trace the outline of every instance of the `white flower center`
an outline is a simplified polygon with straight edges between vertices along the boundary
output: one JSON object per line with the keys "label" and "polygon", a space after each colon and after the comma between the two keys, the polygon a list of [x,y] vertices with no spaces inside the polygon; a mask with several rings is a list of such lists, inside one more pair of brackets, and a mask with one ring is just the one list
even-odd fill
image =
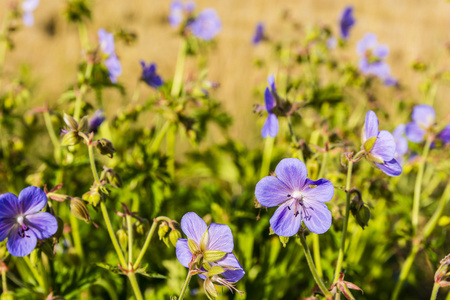
{"label": "white flower center", "polygon": [[301,200],[303,197],[302,193],[299,191],[294,191],[292,194],[292,198],[294,198],[298,200]]}
{"label": "white flower center", "polygon": [[17,222],[22,226],[23,226],[24,220],[24,216],[23,215],[19,215],[17,218]]}

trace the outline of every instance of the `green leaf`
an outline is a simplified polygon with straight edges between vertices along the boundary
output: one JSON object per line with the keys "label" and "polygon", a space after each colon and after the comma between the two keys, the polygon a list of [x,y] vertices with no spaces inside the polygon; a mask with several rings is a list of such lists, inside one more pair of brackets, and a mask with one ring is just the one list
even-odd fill
{"label": "green leaf", "polygon": [[197,245],[193,240],[189,239],[188,240],[188,246],[192,254],[193,253],[198,252],[199,250],[198,246]]}
{"label": "green leaf", "polygon": [[223,258],[227,253],[219,250],[206,250],[208,251],[204,251],[204,260],[208,262],[214,262],[219,260]]}
{"label": "green leaf", "polygon": [[222,267],[218,266],[213,266],[208,272],[208,277],[209,277],[220,274],[224,273],[225,271]]}

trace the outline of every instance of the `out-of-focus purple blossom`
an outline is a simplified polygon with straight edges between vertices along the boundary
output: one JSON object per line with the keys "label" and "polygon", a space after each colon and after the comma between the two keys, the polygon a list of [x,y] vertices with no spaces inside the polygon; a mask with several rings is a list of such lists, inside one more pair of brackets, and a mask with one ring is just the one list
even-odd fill
{"label": "out-of-focus purple blossom", "polygon": [[38,239],[45,239],[50,237],[56,233],[58,226],[56,218],[48,212],[39,212],[47,205],[47,196],[39,187],[31,186],[22,190],[18,197],[11,193],[7,193],[0,195],[0,241],[5,240],[8,236],[7,247],[10,254],[14,256],[21,257],[25,256],[31,253],[36,246]]}
{"label": "out-of-focus purple blossom", "polygon": [[221,21],[215,9],[209,8],[204,9],[190,25],[189,27],[193,35],[198,38],[205,41],[209,41],[213,39],[221,30],[221,25],[222,27]]}
{"label": "out-of-focus purple blossom", "polygon": [[89,131],[92,132],[97,133],[98,129],[105,119],[105,117],[103,109],[98,109],[94,114],[89,120],[88,123],[89,127]]}
{"label": "out-of-focus purple blossom", "polygon": [[268,82],[270,87],[266,87],[264,95],[265,97],[265,107],[268,115],[264,124],[262,128],[261,134],[263,138],[266,138],[267,136],[274,137],[278,134],[279,128],[279,122],[277,117],[272,111],[276,105],[276,99],[272,93],[276,93],[275,83],[274,80],[274,76],[270,75],[268,78]]}
{"label": "out-of-focus purple blossom", "polygon": [[358,42],[356,48],[357,52],[360,57],[358,65],[360,71],[365,75],[372,75],[376,76],[382,80],[384,84],[390,86],[397,85],[397,81],[391,74],[390,66],[384,61],[389,55],[389,49],[387,45],[378,44],[377,37],[374,33],[366,33],[364,37]]}
{"label": "out-of-focus purple blossom", "polygon": [[302,221],[310,231],[319,234],[326,232],[331,226],[332,218],[331,213],[324,203],[329,201],[333,198],[334,192],[334,188],[332,183],[325,179],[321,179],[314,181],[307,178],[307,170],[305,165],[301,160],[294,158],[287,158],[280,161],[275,170],[276,177],[272,176],[266,176],[257,183],[255,190],[255,195],[257,200],[262,206],[271,207],[279,206],[270,220],[270,224],[273,231],[280,236],[287,237],[295,235],[300,229]]}
{"label": "out-of-focus purple blossom", "polygon": [[448,124],[437,136],[438,138],[442,140],[443,143],[450,143],[450,124]]}
{"label": "out-of-focus purple blossom", "polygon": [[349,34],[351,27],[355,24],[355,20],[353,14],[353,7],[351,6],[346,6],[343,10],[340,17],[339,22],[340,35],[343,40],[347,40],[349,36]]}
{"label": "out-of-focus purple blossom", "polygon": [[421,105],[416,105],[413,109],[411,117],[412,117],[412,122],[408,123],[406,127],[406,135],[409,140],[415,143],[419,143],[423,141],[426,134],[429,129],[434,125],[435,121],[435,111],[433,107],[429,105],[423,104],[419,104]]}
{"label": "out-of-focus purple blossom", "polygon": [[332,36],[329,39],[328,37],[327,44],[327,48],[331,50],[336,48],[338,44],[338,39],[337,41],[336,37]]}
{"label": "out-of-focus purple blossom", "polygon": [[365,151],[365,155],[368,160],[373,163],[385,173],[390,176],[397,176],[401,174],[402,170],[401,166],[394,157],[396,152],[396,143],[392,134],[386,130],[378,131],[379,123],[376,115],[373,111],[369,111],[366,115],[364,128],[362,136],[362,147]]}
{"label": "out-of-focus purple blossom", "polygon": [[105,29],[102,28],[98,30],[98,33],[100,48],[102,52],[109,56],[114,55],[115,55],[114,35],[112,33],[108,33]]}
{"label": "out-of-focus purple blossom", "polygon": [[121,75],[122,73],[122,69],[121,64],[119,60],[116,55],[110,55],[105,61],[105,65],[107,68],[109,72],[109,77],[112,83],[117,83],[117,77]]}
{"label": "out-of-focus purple blossom", "polygon": [[261,22],[260,22],[256,25],[254,34],[252,40],[252,44],[255,45],[256,45],[265,39],[265,27],[263,23]]}
{"label": "out-of-focus purple blossom", "polygon": [[191,1],[184,3],[181,1],[172,1],[170,8],[170,11],[168,19],[170,24],[173,28],[178,28],[180,25],[184,20],[186,16],[193,12],[196,6],[195,2]]}
{"label": "out-of-focus purple blossom", "polygon": [[152,87],[156,89],[163,85],[163,81],[161,77],[156,73],[156,66],[153,62],[147,66],[145,62],[144,61],[140,61],[140,63],[142,67],[142,73],[141,80],[142,80],[147,83],[150,87]]}
{"label": "out-of-focus purple blossom", "polygon": [[22,4],[22,11],[23,9],[22,19],[25,25],[29,27],[33,26],[34,24],[34,18],[33,11],[36,10],[39,5],[40,0],[24,0]]}
{"label": "out-of-focus purple blossom", "polygon": [[408,142],[405,135],[406,127],[404,124],[399,124],[394,130],[392,134],[394,138],[396,145],[396,150],[394,156],[394,157],[400,164],[401,166],[403,163],[403,156],[407,153],[408,149]]}

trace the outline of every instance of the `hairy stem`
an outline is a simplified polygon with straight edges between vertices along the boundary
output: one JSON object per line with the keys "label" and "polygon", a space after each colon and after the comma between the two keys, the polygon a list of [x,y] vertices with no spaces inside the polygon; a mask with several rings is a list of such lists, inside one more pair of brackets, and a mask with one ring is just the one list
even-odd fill
{"label": "hairy stem", "polygon": [[431,300],[436,300],[437,298],[438,293],[439,289],[440,288],[439,283],[434,283],[432,293],[430,299]]}
{"label": "hairy stem", "polygon": [[135,296],[137,300],[144,300],[143,296],[140,290],[139,285],[138,285],[136,276],[134,272],[131,272],[127,274],[127,275],[129,279],[134,292]]}
{"label": "hairy stem", "polygon": [[187,275],[186,279],[179,296],[178,300],[183,300],[189,284],[191,279],[192,275],[190,271],[188,271],[188,275]]}
{"label": "hairy stem", "polygon": [[132,221],[132,216],[127,214],[126,217],[127,226],[128,230],[128,260],[129,264],[131,264],[133,260],[133,234]]}

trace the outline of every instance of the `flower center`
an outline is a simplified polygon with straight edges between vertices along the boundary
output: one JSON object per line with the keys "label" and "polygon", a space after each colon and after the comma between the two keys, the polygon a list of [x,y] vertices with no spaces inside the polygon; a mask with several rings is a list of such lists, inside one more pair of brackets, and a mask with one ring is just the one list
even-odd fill
{"label": "flower center", "polygon": [[28,227],[24,222],[25,219],[23,215],[19,215],[16,220],[20,227],[18,231],[18,235],[23,238],[26,237],[30,237],[28,236],[24,233],[30,229]]}
{"label": "flower center", "polygon": [[289,198],[295,199],[294,203],[294,207],[293,209],[289,206],[288,205],[288,210],[292,210],[293,210],[294,215],[294,217],[296,217],[300,214],[300,210],[302,212],[302,216],[304,219],[309,221],[312,217],[308,210],[315,210],[311,207],[306,206],[306,205],[303,200],[303,194],[299,191],[295,191],[291,194],[293,195],[288,195]]}

